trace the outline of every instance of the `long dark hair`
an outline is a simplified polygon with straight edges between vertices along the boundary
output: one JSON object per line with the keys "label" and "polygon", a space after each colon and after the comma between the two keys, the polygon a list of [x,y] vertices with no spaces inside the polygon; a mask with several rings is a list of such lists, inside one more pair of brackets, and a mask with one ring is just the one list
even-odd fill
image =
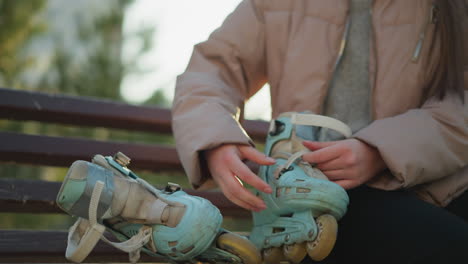
{"label": "long dark hair", "polygon": [[464,79],[463,72],[465,53],[463,46],[466,45],[462,42],[468,40],[463,38],[463,23],[467,20],[468,12],[468,8],[463,0],[436,0],[434,8],[436,8],[435,26],[434,41],[439,41],[440,45],[438,47],[440,55],[440,59],[435,71],[428,83],[425,92],[426,98],[435,97],[441,100],[449,93],[457,94],[463,101],[464,95]]}

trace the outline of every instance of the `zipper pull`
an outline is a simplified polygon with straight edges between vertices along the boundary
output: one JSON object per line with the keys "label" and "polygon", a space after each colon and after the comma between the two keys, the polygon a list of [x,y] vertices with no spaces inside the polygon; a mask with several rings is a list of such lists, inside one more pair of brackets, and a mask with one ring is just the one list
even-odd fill
{"label": "zipper pull", "polygon": [[422,48],[423,40],[424,42],[425,34],[423,33],[421,33],[413,54],[411,61],[415,63],[419,60],[417,59],[419,59]]}
{"label": "zipper pull", "polygon": [[430,23],[435,24],[438,22],[438,17],[439,19],[438,15],[439,9],[437,5],[435,4],[433,4],[431,8],[430,17],[429,19]]}
{"label": "zipper pull", "polygon": [[420,56],[428,27],[431,23],[436,25],[438,18],[438,7],[434,4],[433,4],[430,11],[429,17],[422,31],[420,32],[418,41],[414,50],[412,58],[412,62],[417,62]]}

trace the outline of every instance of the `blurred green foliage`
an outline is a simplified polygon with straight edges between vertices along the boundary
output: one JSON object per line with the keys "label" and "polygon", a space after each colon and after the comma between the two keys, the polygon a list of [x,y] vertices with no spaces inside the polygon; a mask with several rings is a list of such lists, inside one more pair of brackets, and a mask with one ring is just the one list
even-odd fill
{"label": "blurred green foliage", "polygon": [[[120,86],[123,78],[126,74],[146,71],[138,67],[138,59],[155,45],[152,41],[155,29],[151,27],[143,27],[137,32],[124,36],[122,28],[126,9],[134,0],[112,0],[102,1],[101,5],[106,5],[105,10],[89,19],[86,13],[94,11],[82,3],[83,9],[72,20],[67,31],[76,32],[70,43],[61,32],[54,32],[52,23],[61,23],[47,17],[47,10],[54,1],[38,0],[33,1],[15,0],[0,1],[0,76],[0,87],[54,93],[103,98],[125,102],[120,93]],[[93,138],[91,139],[146,143],[174,144],[173,136],[148,133],[100,128],[87,128],[27,121],[0,120],[0,130],[42,135]],[[0,229],[67,229],[74,220],[67,215],[37,214],[10,214],[0,213]],[[21,164],[0,164],[0,177],[9,178],[36,179],[51,181],[62,181],[68,168],[61,168],[42,166],[32,166]],[[157,187],[162,187],[168,182],[177,182],[183,187],[189,187],[186,176],[180,172],[159,172],[135,171],[138,175]],[[124,38],[132,38],[140,44],[134,56],[129,60],[124,61],[121,56]],[[231,230],[248,231],[251,225],[250,219],[244,220],[225,218],[224,227]],[[159,89],[143,104],[167,107],[171,104]],[[44,37],[49,38],[48,54],[40,48],[32,49],[35,43],[43,41]]]}
{"label": "blurred green foliage", "polygon": [[34,61],[34,57],[25,54],[24,49],[33,38],[45,31],[45,24],[40,21],[39,14],[45,5],[45,0],[37,0],[35,1],[0,1],[0,81],[2,85],[8,87],[25,88],[23,84],[20,80],[22,74],[24,74],[25,70],[33,66]]}
{"label": "blurred green foliage", "polygon": [[[47,11],[53,1],[38,0],[34,1],[14,1],[0,1],[0,68],[0,86],[7,88],[105,98],[117,101],[125,101],[120,92],[120,84],[125,74],[143,70],[135,67],[139,58],[153,47],[154,28],[146,27],[128,36],[123,35],[122,28],[126,8],[134,1],[128,0],[117,0],[103,1],[101,5],[106,5],[105,10],[89,19],[87,6],[82,4],[83,9],[75,14],[68,30],[76,33],[70,45],[59,32],[53,32],[51,23],[61,23],[48,18]],[[42,135],[57,136],[82,137],[103,140],[130,142],[174,144],[171,135],[164,135],[97,128],[87,128],[27,121],[0,120],[0,130]],[[68,215],[0,214],[0,228],[61,229],[69,226],[72,220]],[[19,164],[0,164],[0,177],[9,178],[36,179],[61,182],[68,168],[60,168]],[[167,181],[180,182],[185,186],[189,185],[183,173],[165,172],[158,174],[146,172],[137,172],[142,176],[158,186]],[[137,54],[129,61],[122,61],[121,56],[124,37],[138,39],[141,44]],[[47,49],[51,50],[49,58],[41,52],[30,48],[36,43],[42,41],[45,37],[54,40],[48,42]],[[168,106],[169,102],[160,92],[156,92],[145,104]]]}

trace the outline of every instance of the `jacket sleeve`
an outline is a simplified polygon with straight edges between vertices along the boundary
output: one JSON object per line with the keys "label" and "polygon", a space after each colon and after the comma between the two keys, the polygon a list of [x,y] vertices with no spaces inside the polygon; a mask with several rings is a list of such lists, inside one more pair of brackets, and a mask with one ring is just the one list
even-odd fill
{"label": "jacket sleeve", "polygon": [[178,154],[190,182],[194,188],[200,187],[206,180],[211,178],[206,168],[203,156],[203,151],[228,143],[243,144],[254,144],[240,125],[239,120],[241,109],[245,101],[262,87],[266,81],[265,73],[264,42],[264,27],[258,12],[260,4],[253,0],[245,0],[229,15],[221,26],[211,34],[208,40],[196,45],[186,71],[177,78],[175,93],[172,110],[172,123]]}
{"label": "jacket sleeve", "polygon": [[411,110],[403,114],[375,121],[357,133],[353,136],[377,148],[391,173],[383,173],[376,177],[369,185],[382,189],[389,189],[408,188],[420,184],[433,181],[452,174],[468,164],[468,110],[457,95],[449,95],[443,101],[429,100],[421,108]]}

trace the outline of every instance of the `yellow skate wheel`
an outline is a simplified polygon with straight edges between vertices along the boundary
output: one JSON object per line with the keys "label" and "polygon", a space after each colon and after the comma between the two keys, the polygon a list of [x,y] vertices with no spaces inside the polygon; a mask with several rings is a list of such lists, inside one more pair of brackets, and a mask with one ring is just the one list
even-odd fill
{"label": "yellow skate wheel", "polygon": [[307,242],[307,252],[311,259],[315,261],[320,261],[327,257],[331,252],[334,246],[336,240],[338,227],[336,219],[331,215],[325,214],[318,217],[316,221],[318,228],[318,235],[316,239],[311,242]]}
{"label": "yellow skate wheel", "polygon": [[281,247],[274,247],[270,248],[264,249],[262,253],[263,257],[263,263],[266,264],[279,264],[282,262],[281,261],[285,260],[285,255],[284,257],[283,251]]}
{"label": "yellow skate wheel", "polygon": [[305,241],[304,243],[300,243],[288,245],[284,245],[283,248],[283,253],[287,260],[294,264],[299,263],[304,259],[307,254],[306,245]]}
{"label": "yellow skate wheel", "polygon": [[232,233],[225,233],[220,235],[217,241],[217,246],[221,249],[228,251],[228,252],[237,256],[242,260],[243,264],[261,264],[261,256],[259,252],[252,242],[245,238],[236,234]]}

